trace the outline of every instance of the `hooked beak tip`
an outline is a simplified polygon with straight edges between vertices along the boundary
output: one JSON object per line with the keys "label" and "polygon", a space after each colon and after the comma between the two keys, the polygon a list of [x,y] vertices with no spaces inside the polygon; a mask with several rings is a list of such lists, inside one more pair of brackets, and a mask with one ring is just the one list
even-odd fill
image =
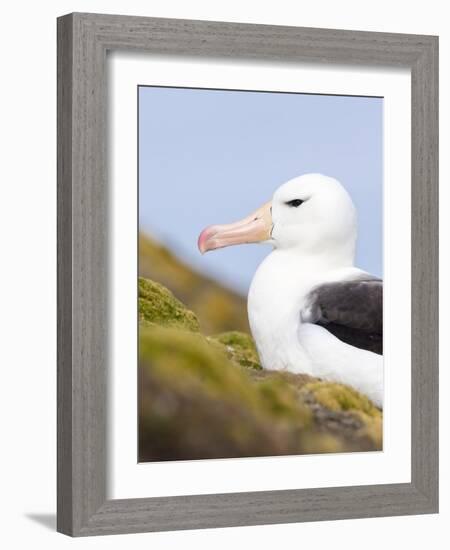
{"label": "hooked beak tip", "polygon": [[209,232],[210,234],[209,228],[207,228],[203,230],[199,236],[197,245],[200,252],[203,256],[210,248],[208,246],[208,238],[210,237]]}
{"label": "hooked beak tip", "polygon": [[263,242],[270,238],[270,234],[272,226],[271,207],[271,202],[265,204],[252,214],[241,220],[230,224],[220,225],[213,225],[206,228],[200,233],[197,244],[200,252],[203,256],[208,251],[238,244]]}

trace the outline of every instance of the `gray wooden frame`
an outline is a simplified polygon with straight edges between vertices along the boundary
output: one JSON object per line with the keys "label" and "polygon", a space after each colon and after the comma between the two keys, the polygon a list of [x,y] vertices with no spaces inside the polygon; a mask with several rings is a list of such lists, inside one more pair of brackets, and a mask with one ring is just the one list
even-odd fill
{"label": "gray wooden frame", "polygon": [[[57,527],[59,531],[74,536],[281,523],[396,515],[433,513],[438,511],[438,194],[438,37],[379,33],[75,13],[58,18],[58,459],[58,492]],[[384,65],[410,67],[412,77],[412,482],[399,484],[118,500],[107,500],[106,410],[108,319],[108,189],[106,151],[106,51],[125,49],[142,52],[200,56],[216,56],[345,64]]]}

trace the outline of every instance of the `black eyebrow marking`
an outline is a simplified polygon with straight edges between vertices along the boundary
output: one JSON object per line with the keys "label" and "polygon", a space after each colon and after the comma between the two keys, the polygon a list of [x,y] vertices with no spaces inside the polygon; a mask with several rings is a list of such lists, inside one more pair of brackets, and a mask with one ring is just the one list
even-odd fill
{"label": "black eyebrow marking", "polygon": [[294,207],[296,208],[302,204],[303,204],[304,201],[300,199],[292,199],[294,200],[287,201],[285,204],[289,206]]}

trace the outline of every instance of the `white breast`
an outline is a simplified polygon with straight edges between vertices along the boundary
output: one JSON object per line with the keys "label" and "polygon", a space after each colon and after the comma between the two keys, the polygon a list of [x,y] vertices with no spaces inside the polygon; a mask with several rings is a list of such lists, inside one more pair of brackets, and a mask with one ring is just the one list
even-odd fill
{"label": "white breast", "polygon": [[383,383],[383,360],[382,356],[345,344],[324,328],[307,322],[307,312],[303,311],[306,297],[314,286],[323,282],[343,279],[354,276],[359,270],[353,267],[324,269],[324,265],[305,264],[305,258],[300,259],[287,251],[273,250],[259,267],[252,282],[248,296],[248,311],[250,327],[256,344],[263,368],[270,370],[285,370],[296,373],[302,373],[350,385],[369,396],[380,407],[382,403]]}
{"label": "white breast", "polygon": [[276,250],[266,257],[256,272],[251,285],[248,296],[248,314],[251,331],[256,344],[263,368],[270,370],[288,370],[293,372],[313,374],[312,367],[308,356],[299,344],[298,337],[298,330],[300,322],[299,314],[307,285],[306,281],[302,284],[301,277],[297,277],[298,266],[290,264],[290,258],[281,251]]}

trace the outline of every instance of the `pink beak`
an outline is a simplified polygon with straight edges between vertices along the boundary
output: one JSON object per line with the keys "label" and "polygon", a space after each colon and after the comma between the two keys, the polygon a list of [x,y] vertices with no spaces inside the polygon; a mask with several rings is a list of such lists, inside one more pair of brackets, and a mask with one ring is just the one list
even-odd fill
{"label": "pink beak", "polygon": [[208,251],[238,244],[263,242],[268,241],[271,237],[272,225],[271,202],[268,202],[247,217],[234,223],[221,225],[213,225],[206,228],[202,231],[198,239],[198,248],[202,254]]}

